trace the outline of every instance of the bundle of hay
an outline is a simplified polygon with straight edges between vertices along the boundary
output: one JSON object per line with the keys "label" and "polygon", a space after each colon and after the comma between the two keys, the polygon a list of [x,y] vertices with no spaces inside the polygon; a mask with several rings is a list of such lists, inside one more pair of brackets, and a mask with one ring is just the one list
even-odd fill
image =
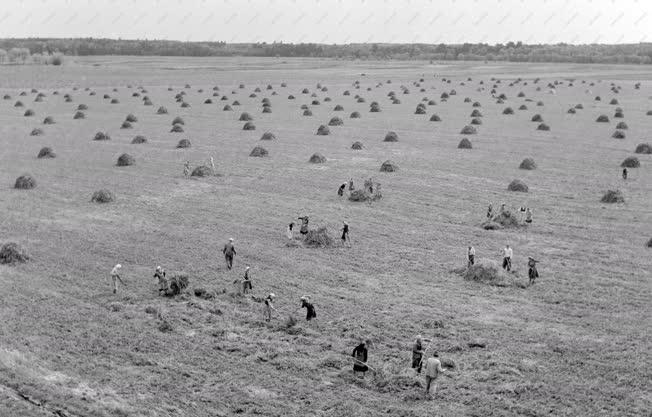
{"label": "bundle of hay", "polygon": [[180,106],[181,108],[185,108],[190,107],[190,104],[184,101],[183,101]]}
{"label": "bundle of hay", "polygon": [[11,98],[11,96],[7,94],[6,93],[3,97],[4,100],[10,100]]}
{"label": "bundle of hay", "polygon": [[583,105],[580,103],[576,105],[575,108],[576,109],[583,109]]}
{"label": "bundle of hay", "polygon": [[268,156],[268,151],[264,148],[260,146],[256,146],[251,152],[249,155],[249,156],[254,157],[264,157]]}
{"label": "bundle of hay", "polygon": [[528,108],[525,104],[521,104],[523,105],[520,105],[518,109],[522,111],[527,110]]}
{"label": "bundle of hay", "polygon": [[231,111],[233,110],[231,106],[227,104],[227,106],[226,104],[223,108],[223,111]]}
{"label": "bundle of hay", "polygon": [[19,263],[23,263],[27,262],[30,258],[23,248],[22,248],[17,244],[13,242],[9,242],[4,244],[0,247],[0,264],[11,265]]}
{"label": "bundle of hay", "polygon": [[77,111],[74,115],[73,118],[74,120],[81,119],[85,119],[85,113],[81,111]]}
{"label": "bundle of hay", "polygon": [[504,109],[502,113],[505,115],[512,115],[514,114],[514,110],[510,107],[508,107]]}
{"label": "bundle of hay", "polygon": [[517,96],[518,97],[520,98],[525,97],[525,93],[521,91],[521,92],[518,93]]}
{"label": "bundle of hay", "polygon": [[344,96],[348,96],[350,95],[350,91],[349,90],[345,90],[343,93]]}
{"label": "bundle of hay", "polygon": [[128,121],[123,121],[123,122],[120,128],[123,129],[130,129],[132,128],[132,124]]}
{"label": "bundle of hay", "polygon": [[482,227],[487,230],[492,230],[504,228],[516,227],[520,226],[517,216],[508,210],[503,210],[496,215],[492,218],[482,224]]}
{"label": "bundle of hay", "polygon": [[112,98],[114,99],[111,99],[110,103],[113,104],[118,104],[119,102],[120,101],[116,98]]}
{"label": "bundle of hay", "polygon": [[134,137],[131,142],[133,144],[142,144],[147,142],[147,140],[144,136],[140,135],[138,135]]}
{"label": "bundle of hay", "polygon": [[211,104],[214,102],[209,98],[207,98],[204,102],[204,104]]}
{"label": "bundle of hay", "polygon": [[39,136],[44,134],[43,130],[39,128],[35,128],[30,132],[30,136]]}
{"label": "bundle of hay", "polygon": [[29,109],[27,109],[24,113],[24,117],[30,117],[34,115],[35,114],[33,110]]}
{"label": "bundle of hay", "polygon": [[330,247],[333,243],[333,239],[329,235],[326,227],[319,227],[321,228],[309,230],[305,237],[303,242],[305,246],[312,247]]}
{"label": "bundle of hay", "polygon": [[330,134],[330,129],[327,127],[329,126],[321,125],[320,125],[317,130],[316,135],[325,136]]}
{"label": "bundle of hay", "polygon": [[334,111],[342,111],[344,110],[343,106],[342,106],[338,104],[338,106],[337,104],[334,108]]}
{"label": "bundle of hay", "polygon": [[187,139],[181,139],[178,143],[176,147],[177,148],[190,148],[191,146],[191,142]]}
{"label": "bundle of hay", "polygon": [[343,125],[343,120],[339,117],[332,117],[328,124],[330,126],[339,126]]}
{"label": "bundle of hay", "polygon": [[470,123],[472,125],[480,125],[482,124],[482,120],[478,118],[473,118]]}
{"label": "bundle of hay", "polygon": [[534,122],[543,122],[543,119],[541,115],[540,114],[536,114],[532,116],[531,121]]}
{"label": "bundle of hay", "polygon": [[550,127],[546,124],[544,123],[542,123],[537,126],[537,130],[544,131],[549,131],[550,129]]}
{"label": "bundle of hay", "polygon": [[636,157],[628,157],[621,163],[621,167],[632,168],[636,168],[640,167],[640,162],[638,158]]}
{"label": "bundle of hay", "polygon": [[483,117],[482,113],[477,109],[474,109],[470,115],[470,117],[474,118],[479,117]]}
{"label": "bundle of hay", "polygon": [[160,106],[157,110],[157,112],[156,113],[160,115],[161,114],[168,114],[168,111],[166,107],[162,106]]}
{"label": "bundle of hay", "polygon": [[44,118],[43,123],[43,124],[48,125],[55,124],[53,117],[49,116],[48,116]]}
{"label": "bundle of hay", "polygon": [[459,142],[458,147],[458,149],[472,149],[472,145],[470,141],[466,138],[464,138]]}
{"label": "bundle of hay", "polygon": [[624,113],[621,111],[616,111],[614,114],[614,118],[622,118],[624,117]]}
{"label": "bundle of hay", "polygon": [[264,107],[262,111],[262,113],[269,114],[267,113],[272,113],[272,111],[271,107]]}
{"label": "bundle of hay", "polygon": [[114,197],[113,193],[106,189],[102,189],[93,193],[91,200],[91,202],[100,203],[108,203],[114,201]]}
{"label": "bundle of hay", "polygon": [[528,187],[523,181],[516,179],[515,179],[508,185],[508,189],[509,191],[520,192],[528,192],[529,188]]}
{"label": "bundle of hay", "polygon": [[465,125],[460,132],[460,134],[468,135],[473,134],[477,134],[477,130],[474,126],[470,125]]}
{"label": "bundle of hay", "polygon": [[608,190],[603,196],[601,199],[601,202],[606,203],[624,203],[624,197],[621,191],[619,190]]}
{"label": "bundle of hay", "polygon": [[650,241],[649,239],[646,245],[648,247],[652,247],[652,238],[650,238]]}
{"label": "bundle of hay", "polygon": [[355,111],[350,114],[350,118],[360,118],[361,116],[359,112]]}
{"label": "bundle of hay", "polygon": [[118,157],[116,164],[118,166],[130,166],[135,164],[135,158],[132,156],[126,153],[124,153]]}
{"label": "bundle of hay", "polygon": [[171,129],[170,132],[173,133],[183,133],[184,131],[182,125],[178,124],[174,124]]}
{"label": "bundle of hay", "polygon": [[418,105],[416,108],[415,113],[419,115],[426,114],[426,111],[425,106]]}
{"label": "bundle of hay", "polygon": [[289,95],[288,98],[290,100],[294,100],[295,98],[295,96],[291,95]]}
{"label": "bundle of hay", "polygon": [[251,123],[250,121],[248,122],[246,122],[243,126],[243,130],[248,131],[255,130],[256,128],[252,121]]}
{"label": "bundle of hay", "polygon": [[36,187],[36,182],[34,178],[28,174],[25,174],[18,177],[15,182],[14,188],[17,189],[32,189]]}
{"label": "bundle of hay", "polygon": [[310,109],[306,109],[305,111],[304,109],[303,116],[312,116],[313,114],[311,110]]}
{"label": "bundle of hay", "polygon": [[320,102],[318,100],[314,100],[310,103],[313,105],[320,105]]}
{"label": "bundle of hay", "polygon": [[351,145],[351,149],[356,150],[362,150],[364,146],[363,145],[360,141],[356,141]]}
{"label": "bundle of hay", "polygon": [[637,147],[636,146],[635,153],[640,154],[652,154],[652,145],[648,143],[641,143]]}
{"label": "bundle of hay", "polygon": [[472,107],[477,108],[477,107],[481,107],[481,103],[480,103],[476,101],[476,103],[475,101],[472,105]]}
{"label": "bundle of hay", "polygon": [[393,131],[389,131],[385,136],[383,141],[386,142],[398,142],[398,135]]}
{"label": "bundle of hay", "polygon": [[187,275],[181,274],[174,274],[169,280],[169,287],[166,292],[166,296],[175,296],[180,294],[188,287],[189,283],[189,279]]}
{"label": "bundle of hay", "polygon": [[616,105],[618,104],[618,100],[615,98],[614,98],[608,103],[611,105]]}
{"label": "bundle of hay", "polygon": [[463,274],[464,279],[501,287],[515,285],[516,283],[513,276],[504,271],[499,263],[493,260],[480,258],[471,267],[466,269]]}
{"label": "bundle of hay", "polygon": [[39,159],[46,158],[54,158],[57,156],[56,155],[52,149],[53,148],[48,147],[44,147],[42,148],[41,148],[37,155],[38,160]]}
{"label": "bundle of hay", "polygon": [[180,117],[178,116],[173,119],[172,123],[173,127],[175,125],[185,125],[185,123],[183,119]]}
{"label": "bundle of hay", "polygon": [[316,153],[312,155],[309,160],[310,163],[324,163],[327,161],[326,157],[319,153]]}
{"label": "bundle of hay", "polygon": [[381,112],[381,108],[380,108],[379,104],[375,103],[377,104],[372,104],[370,107],[370,112]]}
{"label": "bundle of hay", "polygon": [[212,176],[213,172],[211,168],[207,166],[201,165],[193,169],[191,176],[196,177],[203,177]]}
{"label": "bundle of hay", "polygon": [[576,112],[575,108],[569,108],[567,111],[568,114],[576,114]]}
{"label": "bundle of hay", "polygon": [[436,115],[438,114],[434,114],[430,117],[429,121],[434,122],[440,122],[441,120],[440,116]]}
{"label": "bundle of hay", "polygon": [[398,170],[398,166],[393,162],[390,160],[385,160],[387,161],[383,162],[380,168],[380,172],[394,172]]}
{"label": "bundle of hay", "polygon": [[609,121],[609,120],[608,116],[603,114],[604,115],[600,115],[596,120],[596,122],[604,123],[608,123]]}
{"label": "bundle of hay", "polygon": [[276,140],[276,136],[272,133],[270,132],[266,132],[261,136],[260,140]]}
{"label": "bundle of hay", "polygon": [[[349,200],[355,202],[367,202],[376,201],[382,198],[382,194],[381,189],[379,183],[370,183],[366,180],[364,189],[356,189],[352,191],[349,195]],[[373,192],[370,191],[370,186],[373,187]]]}
{"label": "bundle of hay", "polygon": [[620,130],[616,130],[612,135],[612,138],[620,139],[624,139],[626,136],[624,132]]}
{"label": "bundle of hay", "polygon": [[519,166],[520,169],[529,170],[533,170],[537,168],[536,164],[533,158],[525,158],[521,163]]}
{"label": "bundle of hay", "polygon": [[16,101],[14,105],[14,107],[22,107],[24,106],[22,102],[20,101]]}
{"label": "bundle of hay", "polygon": [[93,140],[97,141],[101,141],[110,140],[110,135],[109,137],[108,133],[102,132],[97,132],[93,139]]}
{"label": "bundle of hay", "polygon": [[647,116],[652,116],[652,110],[648,110],[646,113]]}
{"label": "bundle of hay", "polygon": [[616,129],[626,130],[628,129],[628,125],[623,121],[622,121],[617,124]]}

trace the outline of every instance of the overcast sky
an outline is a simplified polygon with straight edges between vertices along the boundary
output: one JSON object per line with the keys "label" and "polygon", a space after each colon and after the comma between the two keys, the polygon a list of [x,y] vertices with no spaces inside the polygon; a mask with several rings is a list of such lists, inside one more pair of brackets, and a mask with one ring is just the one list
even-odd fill
{"label": "overcast sky", "polygon": [[378,42],[411,43],[503,43],[520,40],[525,43],[635,43],[652,41],[652,0],[358,0],[0,0],[0,37],[102,37],[132,39],[161,39],[198,41],[259,42],[267,41],[337,43]]}

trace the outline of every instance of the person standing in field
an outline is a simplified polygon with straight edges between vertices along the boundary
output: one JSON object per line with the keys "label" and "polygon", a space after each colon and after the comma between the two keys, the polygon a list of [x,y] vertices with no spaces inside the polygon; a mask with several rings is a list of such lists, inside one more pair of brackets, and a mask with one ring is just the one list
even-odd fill
{"label": "person standing in field", "polygon": [[346,183],[342,183],[338,189],[338,191],[337,193],[339,197],[341,197],[345,194],[344,193],[346,187]]}
{"label": "person standing in field", "polygon": [[503,249],[503,261],[502,265],[503,269],[507,270],[508,272],[511,271],[511,264],[513,253],[512,249],[509,245],[505,245],[507,246]]}
{"label": "person standing in field", "polygon": [[536,267],[537,260],[533,259],[532,257],[528,257],[528,267],[529,286],[533,285],[535,281],[535,279],[539,277],[539,275],[538,271]]}
{"label": "person standing in field", "polygon": [[243,295],[246,295],[251,289],[252,291],[252,284],[249,275],[250,268],[251,267],[247,266],[243,277],[242,285],[242,289]]}
{"label": "person standing in field", "polygon": [[157,266],[156,269],[154,276],[158,281],[158,287],[159,295],[166,295],[168,288],[168,283],[166,277],[166,273],[161,266]]}
{"label": "person standing in field", "polygon": [[352,177],[349,181],[348,187],[349,191],[350,192],[354,191],[354,183]]}
{"label": "person standing in field", "polygon": [[426,394],[428,397],[431,393],[431,387],[433,387],[433,394],[436,394],[437,386],[436,381],[440,373],[444,373],[446,371],[442,368],[438,353],[433,351],[433,355],[426,362],[425,376],[426,384]]}
{"label": "person standing in field", "polygon": [[121,270],[122,266],[121,264],[116,264],[113,268],[110,273],[112,281],[113,293],[114,294],[118,293],[117,292],[117,282],[120,281],[120,282],[123,286],[127,286],[126,285],[119,275]]}
{"label": "person standing in field", "polygon": [[307,296],[303,296],[301,297],[302,305],[301,303],[301,308],[306,308],[307,312],[306,313],[306,320],[309,321],[317,317],[316,312],[314,305],[310,302],[310,298]]}
{"label": "person standing in field", "polygon": [[412,348],[412,368],[415,369],[417,373],[421,373],[424,353],[422,342],[423,341],[421,335],[417,335],[416,340]]}
{"label": "person standing in field", "polygon": [[275,294],[273,293],[269,293],[267,297],[263,300],[264,304],[264,317],[267,322],[271,321],[272,317],[272,311],[276,311],[276,310],[273,305],[274,297],[275,299]]}
{"label": "person standing in field", "polygon": [[529,207],[526,209],[525,218],[526,216],[525,221],[529,226],[533,221],[532,212],[530,208]]}
{"label": "person standing in field", "polygon": [[309,217],[307,216],[298,217],[298,219],[302,221],[302,223],[300,229],[300,233],[305,236],[308,232]]}
{"label": "person standing in field", "polygon": [[623,180],[627,180],[628,175],[628,171],[627,168],[623,168],[622,175]]}
{"label": "person standing in field", "polygon": [[223,251],[225,258],[227,268],[231,271],[233,263],[233,257],[236,255],[236,251],[233,244],[234,239],[230,238],[228,243],[224,245]]}
{"label": "person standing in field", "polygon": [[188,161],[186,161],[184,165],[184,176],[188,177],[190,174],[190,162]]}
{"label": "person standing in field", "polygon": [[475,249],[473,246],[469,246],[467,252],[468,263],[467,266],[469,269],[473,264],[474,266],[475,253]]}
{"label": "person standing in field", "polygon": [[352,353],[354,360],[353,371],[355,376],[358,373],[362,373],[362,378],[364,378],[365,374],[369,369],[366,363],[368,359],[368,350],[367,346],[369,341],[363,341],[359,345],[355,347]]}
{"label": "person standing in field", "polygon": [[342,234],[341,238],[343,246],[346,246],[348,241],[348,247],[350,247],[349,227],[348,223],[344,222],[343,223]]}
{"label": "person standing in field", "polygon": [[487,211],[487,215],[486,215],[489,220],[492,217],[493,213],[493,206],[490,202]]}
{"label": "person standing in field", "polygon": [[294,222],[291,222],[288,226],[286,230],[286,235],[289,241],[293,240],[293,232]]}

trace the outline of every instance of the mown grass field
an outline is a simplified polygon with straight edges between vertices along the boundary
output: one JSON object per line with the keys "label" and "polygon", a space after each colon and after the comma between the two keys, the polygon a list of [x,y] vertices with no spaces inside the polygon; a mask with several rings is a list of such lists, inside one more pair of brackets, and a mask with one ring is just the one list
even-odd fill
{"label": "mown grass field", "polygon": [[[625,66],[388,63],[265,59],[205,59],[109,57],[70,60],[62,67],[0,66],[0,94],[12,97],[0,102],[0,244],[14,240],[33,258],[27,264],[0,267],[0,416],[167,416],[294,415],[494,416],[642,416],[652,408],[650,389],[652,250],[644,245],[652,236],[652,156],[644,154],[626,182],[620,178],[620,164],[641,143],[652,142],[652,74],[647,67]],[[500,260],[503,245],[512,245],[517,279],[527,282],[527,256],[538,258],[541,277],[532,288],[498,287],[465,280],[452,271],[465,265],[466,246],[475,245],[478,257]],[[421,379],[410,368],[411,345],[416,334],[434,339],[431,346],[457,365],[439,380],[436,398],[425,400]],[[351,225],[352,248],[312,249],[286,246],[285,226],[306,213],[313,227],[326,226],[337,241],[343,219]],[[172,299],[158,297],[153,273],[156,265],[190,276],[190,289],[202,287],[219,293],[213,301],[186,295]],[[532,207],[535,223],[528,229],[482,230],[488,203]],[[234,294],[233,280],[240,277],[250,265],[255,295],[276,294],[278,313],[270,324],[263,322],[261,305]],[[370,205],[337,198],[337,186],[352,177],[358,187],[369,176],[382,183],[383,199]],[[373,340],[369,363],[377,372],[360,381],[352,377],[349,355],[361,336]],[[213,156],[219,177],[184,178],[183,163],[204,164]],[[481,102],[482,122],[477,135],[460,135],[473,109],[463,98]],[[238,253],[233,271],[226,270],[220,249],[233,236]],[[308,293],[317,307],[317,321],[305,323],[298,298]],[[119,261],[127,287],[112,295],[108,271]],[[91,194],[102,187],[111,190],[117,199],[111,204],[91,204]],[[337,115],[345,121],[328,136],[315,136],[316,129]],[[14,190],[14,180],[29,172],[39,184],[33,190]],[[621,189],[625,204],[604,204],[599,201],[606,189]],[[238,118],[243,110],[253,115],[256,131],[244,131]],[[530,188],[527,194],[506,191],[512,179],[522,179]],[[495,90],[508,96],[503,105],[491,97],[492,77],[502,80]],[[413,113],[424,97],[437,101],[422,116]],[[134,166],[116,167],[117,157],[126,152],[135,157]],[[58,157],[47,160],[35,158],[42,146],[51,146]],[[380,164],[389,158],[400,167],[395,173],[379,173]],[[626,121],[626,139],[611,139],[616,123]],[[517,167],[526,156],[534,158],[539,168],[528,172]],[[175,115],[185,119],[184,133],[169,133]],[[551,131],[537,131],[531,116],[540,113]],[[141,97],[131,97],[143,85],[154,105],[144,106]],[[139,117],[132,129],[119,129],[129,112]],[[144,310],[155,307],[173,331],[160,332],[161,318]],[[259,144],[270,152],[266,159],[247,156]],[[89,105],[84,120],[72,120],[78,104]],[[327,156],[326,164],[307,163],[315,151]],[[180,108],[173,96],[182,90],[190,107]],[[456,149],[462,136],[471,139],[473,150]],[[111,141],[92,141],[97,131],[109,132]],[[262,114],[262,98],[271,99],[272,114]],[[398,143],[382,142],[390,129],[399,135]],[[184,137],[193,143],[190,149],[174,149]],[[402,104],[391,104],[386,94],[393,89]],[[259,141],[265,131],[274,132],[277,141]],[[147,144],[130,144],[138,133],[147,137]],[[300,320],[294,328],[284,325],[289,314]],[[565,111],[580,102],[585,107],[572,116]],[[458,93],[442,103],[439,95],[452,89]],[[382,112],[369,113],[370,102],[379,101]],[[314,116],[302,117],[301,104],[308,104]],[[349,149],[356,139],[366,145],[360,152]],[[611,123],[595,123],[599,114],[608,114]],[[242,104],[230,112],[221,109],[236,100]],[[545,85],[561,80],[553,96]],[[48,95],[37,103],[32,87]],[[486,348],[469,348],[469,341],[485,342]],[[624,110],[624,119],[612,118],[617,106]],[[35,126],[45,130],[42,136],[28,135]],[[45,116],[52,116],[57,124],[41,125]],[[166,106],[170,114],[156,115],[157,107]],[[104,94],[120,99],[117,105],[102,98]],[[611,82],[622,87],[618,95],[610,91]],[[361,119],[348,118],[353,110],[361,112]],[[428,121],[435,112],[443,121]],[[508,105],[515,114],[501,114]]]}

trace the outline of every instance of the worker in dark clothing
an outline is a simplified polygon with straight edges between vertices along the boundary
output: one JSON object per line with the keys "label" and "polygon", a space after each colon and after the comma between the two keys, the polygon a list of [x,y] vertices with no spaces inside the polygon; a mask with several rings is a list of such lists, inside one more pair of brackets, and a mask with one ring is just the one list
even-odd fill
{"label": "worker in dark clothing", "polygon": [[308,233],[308,229],[309,217],[307,216],[298,217],[298,219],[302,221],[302,223],[300,228],[300,232],[302,235],[306,235]]}
{"label": "worker in dark clothing", "polygon": [[628,175],[628,171],[627,168],[623,168],[622,175],[623,180],[627,180]]}
{"label": "worker in dark clothing", "polygon": [[228,243],[224,245],[223,252],[224,254],[227,267],[230,271],[232,268],[234,255],[236,255],[236,251],[233,244],[234,239],[230,238]]}
{"label": "worker in dark clothing", "polygon": [[159,286],[158,284],[159,295],[164,295],[167,293],[168,287],[168,283],[166,277],[166,273],[161,266],[157,266],[154,276],[158,281]]}
{"label": "worker in dark clothing", "polygon": [[354,190],[354,183],[352,177],[349,181],[349,185],[348,186],[349,192],[355,191]]}
{"label": "worker in dark clothing", "polygon": [[349,231],[349,227],[348,223],[344,222],[343,221],[342,235],[341,237],[342,243],[345,247],[346,246],[348,241],[348,243],[349,248],[351,244],[350,242]]}
{"label": "worker in dark clothing", "polygon": [[422,368],[423,356],[424,352],[422,343],[422,339],[420,335],[418,335],[412,349],[412,369],[416,369],[417,373],[421,373]]}
{"label": "worker in dark clothing", "polygon": [[244,277],[243,275],[242,288],[243,293],[245,296],[248,292],[248,291],[252,290],[252,284],[249,275],[250,268],[248,265],[245,270]]}
{"label": "worker in dark clothing", "polygon": [[346,183],[342,183],[338,189],[338,191],[337,193],[339,197],[342,197],[344,193],[346,187]]}
{"label": "worker in dark clothing", "polygon": [[366,363],[368,359],[368,349],[367,347],[368,341],[363,341],[353,350],[352,355],[354,359],[354,363],[353,367],[354,375],[357,375],[358,372],[362,373],[363,379],[365,374],[369,369]]}
{"label": "worker in dark clothing", "polygon": [[528,257],[528,269],[529,285],[533,285],[535,281],[535,279],[539,277],[538,271],[535,264],[539,262],[531,257]]}
{"label": "worker in dark clothing", "polygon": [[309,321],[312,319],[317,317],[316,312],[314,305],[310,302],[310,298],[307,296],[303,296],[302,298],[301,296],[302,305],[301,303],[301,308],[305,308],[307,309],[306,320]]}

